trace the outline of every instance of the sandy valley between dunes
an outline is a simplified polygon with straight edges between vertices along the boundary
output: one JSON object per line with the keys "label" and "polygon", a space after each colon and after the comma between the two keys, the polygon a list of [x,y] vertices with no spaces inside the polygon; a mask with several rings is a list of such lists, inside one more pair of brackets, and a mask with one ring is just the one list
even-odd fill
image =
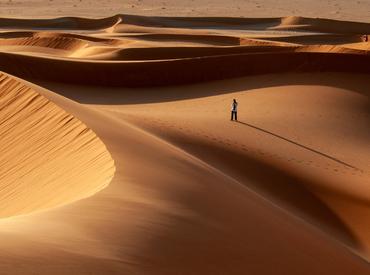
{"label": "sandy valley between dunes", "polygon": [[[370,42],[365,41],[365,34],[370,34],[370,24],[340,20],[315,19],[297,16],[268,18],[208,17],[155,17],[132,15],[118,15],[99,19],[72,17],[48,19],[0,18],[0,149],[0,274],[339,274],[369,274],[370,244],[370,98]],[[239,102],[239,122],[230,122],[230,104],[235,97]]]}

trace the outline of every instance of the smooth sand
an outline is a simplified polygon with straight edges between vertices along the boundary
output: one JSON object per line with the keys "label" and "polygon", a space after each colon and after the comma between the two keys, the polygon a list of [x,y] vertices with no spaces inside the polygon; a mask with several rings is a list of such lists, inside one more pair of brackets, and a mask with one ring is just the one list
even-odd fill
{"label": "smooth sand", "polygon": [[[369,206],[370,158],[369,42],[363,42],[363,36],[370,28],[369,24],[295,17],[257,19],[223,18],[164,18],[118,15],[98,20],[75,18],[42,20],[0,19],[0,69],[6,72],[0,76],[0,113],[5,119],[0,125],[0,141],[2,152],[0,189],[2,218],[0,222],[0,274],[129,274],[369,274],[370,240]],[[239,101],[239,122],[230,122],[230,107],[233,97]]]}
{"label": "smooth sand", "polygon": [[47,18],[69,16],[100,17],[106,17],[116,13],[147,15],[151,16],[156,15],[166,16],[171,15],[183,16],[187,17],[192,16],[221,16],[250,17],[281,17],[290,15],[326,18],[355,21],[370,23],[369,12],[370,14],[370,3],[366,0],[349,1],[345,0],[250,0],[231,0],[227,2],[220,0],[186,0],[182,1],[172,0],[129,0],[125,1],[113,0],[102,1],[92,0],[34,0],[30,1],[26,0],[5,0],[0,2],[0,17],[37,18],[43,17]]}

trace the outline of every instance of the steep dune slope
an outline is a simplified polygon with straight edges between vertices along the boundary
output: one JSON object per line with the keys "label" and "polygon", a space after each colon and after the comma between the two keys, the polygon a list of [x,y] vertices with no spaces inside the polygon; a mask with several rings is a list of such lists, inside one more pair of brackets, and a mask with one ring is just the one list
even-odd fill
{"label": "steep dune slope", "polygon": [[[370,214],[369,169],[369,90],[370,56],[365,34],[370,30],[370,24],[297,17],[252,18],[206,17],[146,17],[134,15],[118,15],[100,19],[69,17],[50,19],[0,19],[0,69],[24,79],[0,74],[0,254],[0,273],[9,274],[114,274],[236,274],[276,275],[305,274],[365,275],[369,273],[370,241],[370,224],[366,218]],[[230,104],[233,97],[239,101],[239,122],[230,122]]]}
{"label": "steep dune slope", "polygon": [[[89,198],[64,207],[37,214],[0,221],[0,236],[2,243],[0,254],[3,260],[0,264],[2,271],[13,274],[22,274],[25,266],[40,274],[110,274],[210,274],[238,274],[242,273],[265,274],[347,274],[351,272],[358,274],[368,274],[368,265],[344,246],[328,237],[319,230],[280,206],[247,188],[233,178],[179,149],[130,124],[112,112],[80,105],[40,88],[33,87],[45,96],[83,121],[101,137],[115,160],[117,173],[107,188]],[[30,247],[37,249],[33,256],[26,252]],[[11,265],[16,260],[21,260],[23,265]]]}
{"label": "steep dune slope", "polygon": [[45,98],[23,84],[8,75],[0,73],[0,144],[1,148],[0,163],[1,170],[0,183],[0,217],[5,217],[22,214],[63,204],[89,196],[107,186],[114,173],[114,164],[104,145],[91,130],[71,115],[67,113]]}
{"label": "steep dune slope", "polygon": [[[306,85],[294,85],[257,89],[242,89],[259,82],[255,79],[249,78],[203,85],[176,88],[172,87],[155,91],[141,91],[129,97],[135,104],[106,106],[103,108],[122,116],[193,153],[250,186],[265,193],[312,222],[321,226],[325,231],[366,254],[370,253],[370,244],[368,236],[370,225],[366,222],[358,223],[359,213],[349,212],[349,205],[360,207],[363,216],[370,211],[366,205],[370,200],[367,185],[370,181],[369,150],[367,145],[370,134],[368,127],[370,106],[369,95],[365,87],[370,85],[365,76],[359,77],[349,75],[321,74],[323,75],[309,74],[300,76],[294,75],[260,77],[261,84],[267,81],[273,82],[280,78],[287,83],[297,79]],[[237,98],[240,103],[239,123],[230,123],[228,107],[233,98]],[[207,97],[182,100],[188,96],[187,90],[199,95],[208,89]],[[128,101],[129,95],[111,94],[118,103]],[[142,100],[150,97],[158,103],[138,104]],[[174,97],[167,103],[162,101],[170,90]],[[216,91],[218,86],[229,93],[217,95]],[[345,202],[348,208],[344,212],[340,204]],[[334,83],[339,86],[348,86],[352,88],[333,87]],[[335,78],[343,78],[347,80],[339,82]],[[357,89],[361,94],[356,93],[351,89]],[[315,84],[315,79],[323,84]]]}

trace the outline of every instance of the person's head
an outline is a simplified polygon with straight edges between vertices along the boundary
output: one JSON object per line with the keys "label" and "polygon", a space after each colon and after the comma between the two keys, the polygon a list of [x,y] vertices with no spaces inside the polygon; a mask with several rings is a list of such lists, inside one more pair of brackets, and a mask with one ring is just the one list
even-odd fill
{"label": "person's head", "polygon": [[233,99],[233,102],[236,103],[236,99]]}

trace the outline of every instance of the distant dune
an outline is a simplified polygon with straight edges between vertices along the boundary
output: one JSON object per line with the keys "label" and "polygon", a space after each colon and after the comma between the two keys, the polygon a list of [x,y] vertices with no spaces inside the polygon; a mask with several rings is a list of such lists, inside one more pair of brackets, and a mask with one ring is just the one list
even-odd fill
{"label": "distant dune", "polygon": [[[370,242],[369,202],[370,166],[370,93],[370,47],[366,35],[370,33],[370,23],[291,16],[283,17],[240,18],[224,12],[221,17],[178,17],[119,15],[99,19],[64,17],[50,19],[0,18],[0,75],[0,242],[0,274],[282,274],[369,274]],[[229,120],[232,99],[239,101],[238,123]],[[8,10],[16,9],[18,4],[9,4]],[[66,7],[75,2],[67,0]]]}
{"label": "distant dune", "polygon": [[[46,79],[81,84],[144,86],[182,84],[255,74],[297,71],[333,71],[370,73],[368,43],[363,42],[364,35],[370,28],[370,24],[295,17],[264,19],[222,18],[179,18],[145,17],[125,15],[118,15],[113,17],[95,20],[91,19],[67,18],[38,20],[4,19],[0,20],[0,26],[13,29],[0,35],[1,60],[0,69],[21,77]],[[85,30],[99,32],[93,35],[80,35],[74,33]],[[28,32],[13,31],[14,27],[30,30]],[[62,32],[63,29],[73,31],[73,34]],[[40,28],[47,31],[31,31]]]}

